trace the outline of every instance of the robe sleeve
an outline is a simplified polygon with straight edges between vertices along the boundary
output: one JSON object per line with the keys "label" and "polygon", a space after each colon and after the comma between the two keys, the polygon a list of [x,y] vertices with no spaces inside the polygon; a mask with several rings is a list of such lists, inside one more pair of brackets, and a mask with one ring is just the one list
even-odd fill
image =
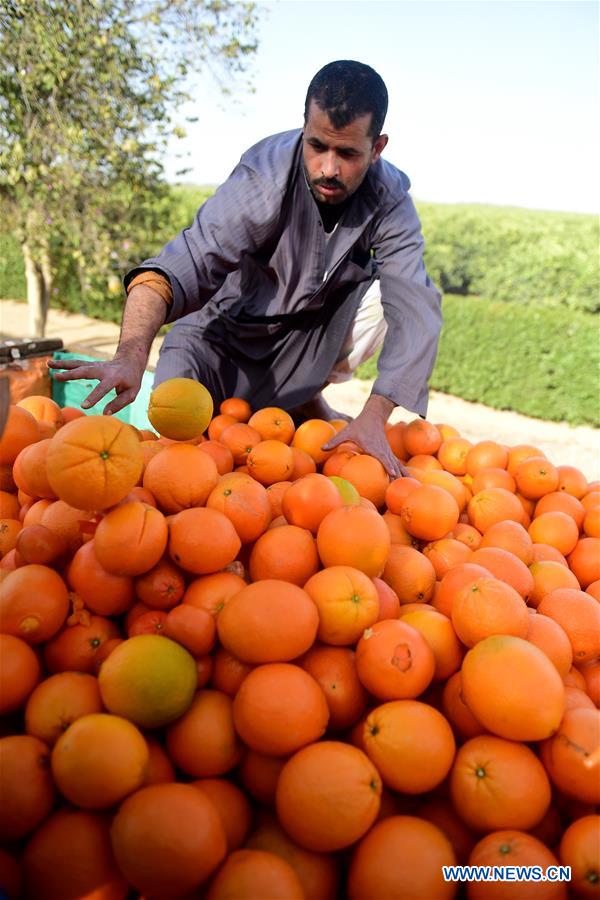
{"label": "robe sleeve", "polygon": [[146,260],[125,276],[125,289],[138,273],[147,270],[159,272],[169,280],[174,295],[166,322],[172,322],[204,306],[221,287],[229,273],[239,268],[245,254],[253,254],[270,239],[277,228],[283,196],[280,190],[254,169],[240,162],[227,180],[199,209],[191,226],[184,229],[162,249],[158,256]]}
{"label": "robe sleeve", "polygon": [[402,198],[383,215],[375,231],[373,250],[380,274],[381,298],[387,331],[378,361],[378,376],[373,386],[373,392],[386,397],[395,403],[422,416],[426,416],[428,397],[428,380],[434,366],[442,321],[440,293],[428,277],[423,260],[424,243],[419,219],[410,196],[405,193]]}

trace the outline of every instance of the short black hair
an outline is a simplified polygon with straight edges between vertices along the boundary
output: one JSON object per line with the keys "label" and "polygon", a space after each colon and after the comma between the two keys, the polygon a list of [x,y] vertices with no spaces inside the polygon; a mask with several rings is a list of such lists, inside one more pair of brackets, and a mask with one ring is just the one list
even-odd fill
{"label": "short black hair", "polygon": [[328,64],[318,71],[311,81],[306,96],[304,116],[307,122],[311,100],[314,100],[320,109],[326,112],[335,129],[341,129],[352,123],[356,118],[371,113],[372,119],[368,134],[374,139],[378,138],[383,127],[388,105],[388,93],[384,82],[380,75],[368,65],[352,60],[338,60]]}

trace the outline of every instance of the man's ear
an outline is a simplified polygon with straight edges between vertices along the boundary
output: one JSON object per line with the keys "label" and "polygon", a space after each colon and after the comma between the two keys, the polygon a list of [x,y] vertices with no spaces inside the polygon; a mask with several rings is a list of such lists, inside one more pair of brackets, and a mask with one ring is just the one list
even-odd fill
{"label": "man's ear", "polygon": [[386,134],[381,134],[375,141],[373,145],[372,152],[372,156],[371,163],[376,163],[387,144],[389,139]]}

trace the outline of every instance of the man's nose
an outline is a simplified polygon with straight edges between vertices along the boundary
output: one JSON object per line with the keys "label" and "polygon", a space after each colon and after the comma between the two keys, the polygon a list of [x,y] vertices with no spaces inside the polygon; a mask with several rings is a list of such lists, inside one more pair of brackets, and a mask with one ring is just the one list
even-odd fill
{"label": "man's nose", "polygon": [[323,155],[322,164],[322,173],[325,178],[333,178],[339,176],[339,159],[334,151],[330,151]]}

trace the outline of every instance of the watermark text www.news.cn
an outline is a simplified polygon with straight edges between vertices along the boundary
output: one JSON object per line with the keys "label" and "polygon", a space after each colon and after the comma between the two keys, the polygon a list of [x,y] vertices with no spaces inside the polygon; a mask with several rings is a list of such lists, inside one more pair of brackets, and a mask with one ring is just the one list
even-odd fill
{"label": "watermark text www.news.cn", "polygon": [[498,882],[528,882],[567,882],[571,880],[571,866],[550,866],[545,869],[540,866],[520,866],[516,865],[496,866],[470,866],[443,866],[443,876],[445,881],[459,882],[479,882],[483,881]]}

